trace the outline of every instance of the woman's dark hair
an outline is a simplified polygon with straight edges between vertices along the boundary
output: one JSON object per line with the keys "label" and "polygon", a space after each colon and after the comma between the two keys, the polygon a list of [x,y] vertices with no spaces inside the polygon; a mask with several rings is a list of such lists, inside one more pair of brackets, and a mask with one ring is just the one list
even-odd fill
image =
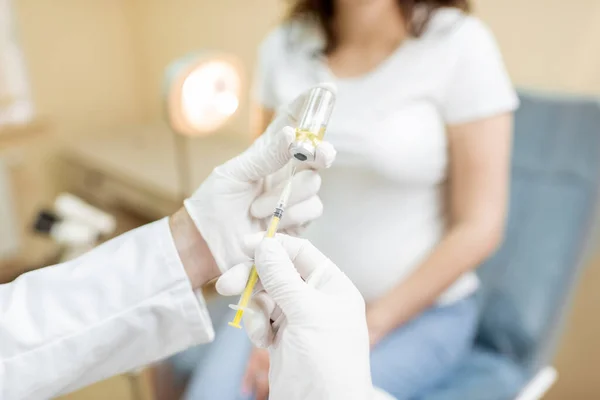
{"label": "woman's dark hair", "polygon": [[[414,37],[418,37],[424,32],[433,13],[437,9],[443,7],[454,7],[469,13],[471,8],[469,0],[396,0],[406,24],[409,34]],[[333,19],[335,11],[335,0],[294,0],[288,19],[292,20],[301,19],[308,19],[315,20],[321,27],[325,35],[326,41],[326,45],[324,50],[326,54],[334,50],[337,44],[337,40],[333,27]]]}

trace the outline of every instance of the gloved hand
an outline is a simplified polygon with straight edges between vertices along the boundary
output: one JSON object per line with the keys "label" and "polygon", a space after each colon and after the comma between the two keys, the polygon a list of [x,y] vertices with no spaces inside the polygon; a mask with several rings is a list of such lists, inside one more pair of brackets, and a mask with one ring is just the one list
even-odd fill
{"label": "gloved hand", "polygon": [[[319,145],[315,161],[306,161],[297,166],[297,172],[293,179],[290,204],[302,203],[302,207],[292,207],[288,206],[277,231],[291,235],[299,235],[308,223],[320,217],[324,207],[318,196],[306,197],[310,193],[317,193],[321,184],[321,179],[317,170],[329,167],[335,158],[335,151],[329,143]],[[291,171],[289,165],[267,176],[264,181],[264,191],[252,205],[251,213],[253,217],[261,220],[263,229],[267,228],[273,210]],[[278,109],[275,118],[263,136],[272,141],[286,125],[296,127],[309,93],[310,88],[290,103]]]}
{"label": "gloved hand", "polygon": [[[275,173],[287,165],[291,158],[288,149],[294,137],[294,129],[287,125],[295,126],[301,107],[307,95],[307,91],[288,106],[282,109],[263,135],[253,143],[251,147],[239,156],[216,168],[195,193],[184,202],[185,208],[207,244],[220,270],[224,271],[233,266],[248,259],[242,250],[241,239],[246,235],[264,229],[261,219],[272,213],[279,193],[264,191],[264,178]],[[315,171],[304,171],[295,177],[293,191],[283,218],[280,224],[281,229],[292,229],[306,224],[321,215],[322,205],[317,196],[320,185],[320,179]],[[323,141],[318,148],[316,160],[312,165],[315,169],[329,167],[335,159],[335,151],[329,143]]]}
{"label": "gloved hand", "polygon": [[[323,205],[317,194],[321,186],[321,178],[318,170],[329,165],[320,165],[306,161],[297,166],[297,171],[293,179],[289,204],[296,205],[291,207],[288,205],[279,226],[278,231],[289,235],[299,236],[309,223],[319,218],[323,211]],[[253,202],[251,209],[251,216],[260,220],[262,230],[266,230],[276,204],[291,173],[290,164],[275,173],[266,177],[263,188],[264,192]],[[324,160],[335,158],[328,154],[319,159]],[[328,143],[324,149],[332,149]]]}
{"label": "gloved hand", "polygon": [[[249,335],[254,344],[260,347],[268,346],[271,358],[270,381],[270,397],[276,399],[371,399],[373,395],[369,365],[369,338],[366,324],[364,300],[353,284],[333,263],[306,240],[280,235],[275,239],[262,239],[260,234],[250,238],[247,247],[252,248],[259,242],[255,255],[256,267],[264,290],[257,293],[245,315],[244,322]],[[244,286],[248,275],[249,265],[239,265],[222,275],[217,284],[217,290],[224,295],[239,294]]]}

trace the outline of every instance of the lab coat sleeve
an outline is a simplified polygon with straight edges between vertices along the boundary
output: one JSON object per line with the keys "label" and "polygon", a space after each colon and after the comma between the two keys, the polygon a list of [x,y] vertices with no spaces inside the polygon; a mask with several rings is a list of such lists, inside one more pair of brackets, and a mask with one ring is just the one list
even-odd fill
{"label": "lab coat sleeve", "polygon": [[78,259],[25,274],[11,283],[0,285],[0,400],[45,399],[74,390],[113,375],[128,371],[160,359],[196,344],[211,341],[215,334],[202,296],[193,291],[175,248],[166,218],[130,232],[102,245]]}

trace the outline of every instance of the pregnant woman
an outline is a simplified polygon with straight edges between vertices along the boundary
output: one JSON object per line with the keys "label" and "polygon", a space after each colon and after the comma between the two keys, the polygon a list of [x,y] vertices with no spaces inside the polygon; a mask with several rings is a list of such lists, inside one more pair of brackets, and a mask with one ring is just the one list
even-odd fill
{"label": "pregnant woman", "polygon": [[[323,216],[303,233],[350,277],[365,298],[371,343],[371,366],[374,384],[400,399],[416,398],[445,377],[471,348],[477,322],[474,294],[479,284],[473,270],[493,252],[501,241],[506,214],[513,113],[519,104],[492,34],[480,20],[468,14],[469,4],[464,0],[297,0],[288,19],[265,39],[260,48],[255,94],[258,120],[256,132],[262,132],[276,109],[319,81],[333,81],[338,87],[337,103],[326,136],[339,152],[335,165],[322,174],[321,198],[324,205]],[[222,371],[198,367],[186,396],[195,399],[238,399],[251,395],[260,400],[268,396],[268,352],[251,348],[244,335],[225,327],[210,353],[222,360]],[[220,390],[213,385],[216,379],[224,380]]]}

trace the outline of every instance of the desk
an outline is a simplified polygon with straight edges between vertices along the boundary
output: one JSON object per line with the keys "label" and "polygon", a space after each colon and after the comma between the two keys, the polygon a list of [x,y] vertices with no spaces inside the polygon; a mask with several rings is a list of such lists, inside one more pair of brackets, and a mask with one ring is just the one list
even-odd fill
{"label": "desk", "polygon": [[[30,224],[40,208],[46,205],[52,200],[53,188],[49,180],[49,174],[45,173],[46,161],[55,147],[56,139],[52,131],[52,125],[42,118],[25,125],[0,127],[0,157],[4,162],[9,180],[13,199],[10,213],[14,216],[15,228],[10,227],[2,220],[0,224],[10,228],[10,234],[18,238],[19,247],[14,257],[6,257],[7,253],[0,255],[0,284],[9,281],[25,271],[45,263],[55,255],[57,249],[54,243],[45,238],[31,234]],[[2,232],[0,232],[0,240],[2,240]]]}
{"label": "desk", "polygon": [[[174,138],[168,127],[161,125],[152,125],[126,128],[67,144],[62,156],[64,163],[63,186],[68,190],[108,209],[116,207],[123,208],[149,219],[156,219],[172,213],[181,205],[180,182],[176,171]],[[192,187],[196,187],[209,175],[213,168],[243,151],[251,142],[239,136],[221,134],[205,138],[190,138],[189,143]]]}

